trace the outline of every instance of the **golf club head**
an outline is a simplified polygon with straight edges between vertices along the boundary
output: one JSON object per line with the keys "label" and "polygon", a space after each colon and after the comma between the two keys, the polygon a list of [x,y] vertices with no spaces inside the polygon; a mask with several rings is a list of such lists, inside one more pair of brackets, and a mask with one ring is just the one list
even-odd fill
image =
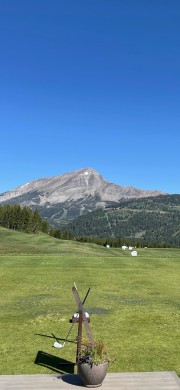
{"label": "golf club head", "polygon": [[64,344],[59,343],[56,341],[55,340],[54,347],[57,348],[63,348],[64,346]]}

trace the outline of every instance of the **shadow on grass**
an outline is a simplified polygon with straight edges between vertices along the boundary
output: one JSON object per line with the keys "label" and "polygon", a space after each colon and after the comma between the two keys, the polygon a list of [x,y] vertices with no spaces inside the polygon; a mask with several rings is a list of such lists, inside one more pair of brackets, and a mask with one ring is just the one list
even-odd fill
{"label": "shadow on grass", "polygon": [[40,333],[36,333],[35,335],[43,337],[46,337],[54,340],[55,342],[55,340],[59,342],[59,341],[63,341],[68,343],[72,343],[76,344],[76,341],[67,339],[65,338],[56,337],[52,332],[51,335],[44,334]]}
{"label": "shadow on grass", "polygon": [[69,361],[58,357],[47,353],[42,351],[38,351],[37,355],[35,359],[34,364],[40,365],[60,374],[74,374],[74,369],[75,363]]}

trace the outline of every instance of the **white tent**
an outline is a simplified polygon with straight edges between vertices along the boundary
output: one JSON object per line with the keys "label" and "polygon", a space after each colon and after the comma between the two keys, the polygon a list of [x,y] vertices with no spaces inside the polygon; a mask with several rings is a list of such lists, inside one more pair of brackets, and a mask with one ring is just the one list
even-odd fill
{"label": "white tent", "polygon": [[137,256],[137,251],[132,251],[131,254],[131,256]]}
{"label": "white tent", "polygon": [[125,245],[123,245],[122,248],[122,250],[126,250],[128,247]]}

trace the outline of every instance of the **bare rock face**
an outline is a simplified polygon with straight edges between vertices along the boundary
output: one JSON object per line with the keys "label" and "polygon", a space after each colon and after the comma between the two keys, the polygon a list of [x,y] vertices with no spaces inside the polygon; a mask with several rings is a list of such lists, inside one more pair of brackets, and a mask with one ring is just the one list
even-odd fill
{"label": "bare rock face", "polygon": [[23,185],[0,195],[0,203],[5,204],[5,203],[14,204],[16,203],[38,209],[43,217],[47,217],[50,223],[56,225],[67,223],[78,216],[100,207],[104,207],[111,203],[117,203],[123,200],[127,200],[135,198],[139,198],[151,196],[155,196],[163,194],[159,191],[142,190],[131,187],[125,187],[110,183],[101,176],[98,172],[91,168],[85,168],[61,175],[48,178],[39,179]]}

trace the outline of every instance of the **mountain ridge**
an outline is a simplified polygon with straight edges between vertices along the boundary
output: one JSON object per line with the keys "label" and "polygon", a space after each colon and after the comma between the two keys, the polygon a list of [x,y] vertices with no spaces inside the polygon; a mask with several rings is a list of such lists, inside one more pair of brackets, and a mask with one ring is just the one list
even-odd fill
{"label": "mountain ridge", "polygon": [[22,185],[10,191],[0,194],[0,204],[4,204],[6,203],[13,204],[17,203],[21,205],[27,205],[33,209],[37,208],[42,216],[48,219],[49,223],[53,225],[58,225],[65,224],[79,216],[99,208],[104,208],[109,205],[116,204],[124,200],[128,200],[136,198],[142,198],[150,196],[155,196],[163,194],[163,192],[156,190],[143,190],[135,188],[131,186],[121,186],[110,182],[105,179],[93,168],[83,168],[71,172],[46,178],[37,179]]}

